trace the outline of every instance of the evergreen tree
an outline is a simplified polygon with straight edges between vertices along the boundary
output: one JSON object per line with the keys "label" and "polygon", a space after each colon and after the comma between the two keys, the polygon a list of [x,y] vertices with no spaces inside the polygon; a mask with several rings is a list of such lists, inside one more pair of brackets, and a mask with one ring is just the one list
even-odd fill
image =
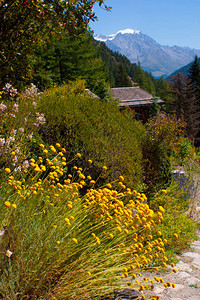
{"label": "evergreen tree", "polygon": [[177,116],[179,117],[183,116],[185,121],[186,121],[187,125],[186,131],[188,136],[190,139],[194,139],[195,143],[198,144],[199,142],[200,117],[199,107],[198,102],[198,100],[196,96],[194,85],[192,84],[190,79],[188,78],[183,74],[178,73],[177,75],[172,77],[171,85],[173,89],[175,97],[174,108],[175,111]]}
{"label": "evergreen tree", "polygon": [[129,78],[125,69],[125,66],[121,63],[120,63],[117,70],[116,83],[116,87],[127,87],[132,86],[131,82]]}
{"label": "evergreen tree", "polygon": [[[200,102],[200,65],[198,59],[198,58],[196,55],[193,63],[190,68],[188,72],[188,76],[191,83],[192,85],[193,83],[194,88],[194,92],[196,95],[196,96],[199,100]],[[199,104],[200,106],[200,103]]]}
{"label": "evergreen tree", "polygon": [[[97,57],[97,52],[94,46],[92,36],[87,32],[81,33],[75,36],[71,36],[67,34],[62,35],[62,38],[55,36],[50,40],[52,41],[48,43],[47,48],[41,48],[34,53],[38,59],[43,61],[42,67],[37,62],[35,58],[36,64],[34,64],[34,71],[37,76],[33,78],[34,82],[37,77],[39,80],[39,74],[48,73],[53,82],[57,84],[62,84],[63,82],[67,82],[75,80],[79,78],[85,79],[87,87],[91,88],[95,85],[97,81],[105,80],[106,76],[104,71],[103,64],[101,59]],[[37,86],[41,84],[36,82],[35,82]]]}
{"label": "evergreen tree", "polygon": [[196,55],[193,63],[190,68],[188,72],[189,76],[189,77],[191,81],[195,86],[199,86],[200,84],[200,65],[198,59],[198,58]]}

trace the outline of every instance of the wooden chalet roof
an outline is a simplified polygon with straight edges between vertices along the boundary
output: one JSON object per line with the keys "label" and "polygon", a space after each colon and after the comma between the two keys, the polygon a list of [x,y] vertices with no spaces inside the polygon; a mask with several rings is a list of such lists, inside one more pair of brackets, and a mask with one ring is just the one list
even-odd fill
{"label": "wooden chalet roof", "polygon": [[115,99],[119,99],[120,101],[119,106],[120,104],[120,107],[130,106],[131,107],[143,106],[147,106],[155,102],[155,101],[160,104],[164,104],[164,101],[159,98],[156,98],[154,97],[149,93],[142,89],[138,86],[134,86],[132,87],[124,87],[114,88],[110,88],[110,92],[113,98]]}
{"label": "wooden chalet roof", "polygon": [[99,100],[99,97],[88,89],[85,89],[85,90],[88,94],[94,98],[98,98]]}

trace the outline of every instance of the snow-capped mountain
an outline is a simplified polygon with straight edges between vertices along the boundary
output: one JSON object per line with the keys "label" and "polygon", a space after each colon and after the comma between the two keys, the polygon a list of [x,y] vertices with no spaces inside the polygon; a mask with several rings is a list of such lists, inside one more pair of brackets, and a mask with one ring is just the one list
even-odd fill
{"label": "snow-capped mountain", "polygon": [[119,33],[124,34],[139,34],[140,32],[139,30],[127,29],[123,30],[121,30],[116,33],[117,34],[106,35],[96,34],[94,38],[99,41],[105,42],[109,40],[113,40]]}
{"label": "snow-capped mountain", "polygon": [[147,35],[142,33],[138,30],[128,29],[123,30],[119,30],[116,34],[112,34],[107,36],[103,35],[97,35],[93,37],[97,40],[105,42],[106,45],[113,51],[119,52],[124,55],[133,63],[137,63],[140,61],[142,68],[148,72],[151,72],[153,76],[169,75],[176,70],[189,63],[193,60],[195,55],[200,56],[200,50],[192,49],[188,47],[171,46],[164,46],[159,44],[153,39]]}

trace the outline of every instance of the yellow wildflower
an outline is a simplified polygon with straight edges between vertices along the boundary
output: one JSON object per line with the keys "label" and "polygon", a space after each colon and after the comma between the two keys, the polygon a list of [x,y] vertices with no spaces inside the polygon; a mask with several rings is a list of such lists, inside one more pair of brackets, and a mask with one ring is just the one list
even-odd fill
{"label": "yellow wildflower", "polygon": [[5,168],[5,172],[9,174],[11,172],[10,168]]}
{"label": "yellow wildflower", "polygon": [[71,239],[73,240],[73,242],[77,244],[78,242],[76,238]]}
{"label": "yellow wildflower", "polygon": [[6,207],[10,207],[11,205],[9,201],[5,201],[4,204]]}
{"label": "yellow wildflower", "polygon": [[34,170],[38,172],[42,171],[41,170],[38,165],[37,165]]}
{"label": "yellow wildflower", "polygon": [[164,189],[162,189],[162,193],[166,194],[168,192]]}
{"label": "yellow wildflower", "polygon": [[175,233],[172,235],[177,239],[178,239],[178,235]]}
{"label": "yellow wildflower", "polygon": [[67,224],[70,225],[71,225],[70,221],[67,217],[64,219]]}
{"label": "yellow wildflower", "polygon": [[16,204],[12,204],[12,206],[15,210],[17,207],[17,205]]}
{"label": "yellow wildflower", "polygon": [[46,167],[43,165],[40,166],[42,171],[46,171]]}
{"label": "yellow wildflower", "polygon": [[174,267],[176,265],[173,263],[171,263],[171,266]]}
{"label": "yellow wildflower", "polygon": [[160,212],[164,213],[165,211],[165,209],[161,206],[159,206],[159,208]]}

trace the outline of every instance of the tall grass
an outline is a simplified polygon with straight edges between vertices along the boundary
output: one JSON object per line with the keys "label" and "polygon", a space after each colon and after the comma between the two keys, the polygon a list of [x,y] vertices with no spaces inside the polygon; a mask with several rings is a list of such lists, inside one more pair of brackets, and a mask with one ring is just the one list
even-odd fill
{"label": "tall grass", "polygon": [[[113,190],[111,184],[96,190],[92,178],[86,178],[81,169],[75,166],[73,174],[68,174],[68,179],[62,180],[67,167],[63,165],[66,150],[51,146],[48,150],[41,145],[45,156],[36,160],[30,160],[30,167],[18,177],[13,176],[9,168],[5,168],[5,180],[1,183],[0,190],[2,197],[0,212],[0,220],[3,227],[1,233],[1,248],[0,263],[1,275],[0,292],[4,299],[97,299],[101,296],[110,293],[118,286],[127,284],[140,289],[139,277],[142,270],[156,269],[167,261],[164,248],[164,243],[157,232],[157,224],[161,222],[163,218],[161,209],[154,213],[147,204],[145,195],[128,188],[123,184],[123,176],[118,179],[119,190]],[[85,185],[91,186],[82,198],[78,191]],[[75,159],[79,159],[79,155]]]}

